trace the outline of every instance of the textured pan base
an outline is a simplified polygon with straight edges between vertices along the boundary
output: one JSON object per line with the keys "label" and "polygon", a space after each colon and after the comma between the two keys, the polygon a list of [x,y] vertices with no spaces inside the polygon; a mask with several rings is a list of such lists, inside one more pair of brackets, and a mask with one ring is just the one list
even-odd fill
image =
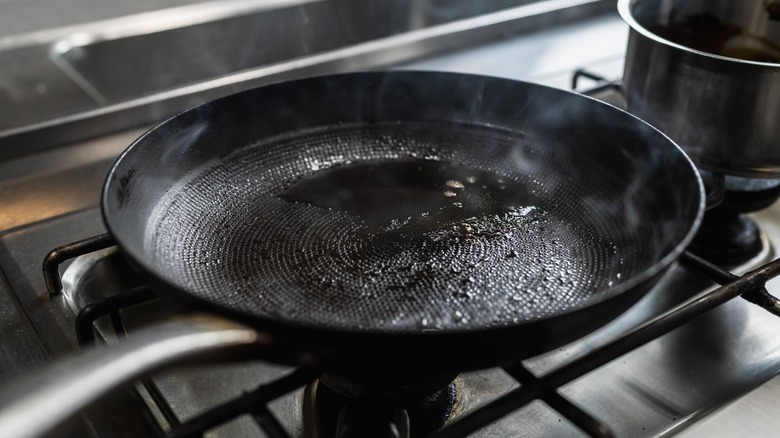
{"label": "textured pan base", "polygon": [[[196,176],[176,186],[158,206],[149,225],[145,245],[171,281],[188,278],[186,288],[205,300],[257,315],[267,315],[311,325],[349,329],[413,332],[422,330],[469,329],[508,325],[559,313],[622,281],[654,261],[647,229],[609,226],[626,215],[625,181],[616,181],[595,164],[587,185],[570,182],[566,171],[576,159],[521,135],[474,126],[388,124],[366,126],[342,126],[250,146],[192,173]],[[416,207],[390,200],[378,216],[368,218],[365,210],[333,208],[283,196],[300,182],[341,166],[357,166],[379,161],[395,160],[425,166],[439,162],[494,175],[516,193],[481,214],[442,215],[434,222],[425,222],[414,213]],[[464,181],[443,182],[442,195],[457,204]],[[436,214],[422,207],[420,217]],[[622,262],[627,245],[631,253],[626,263]],[[392,219],[392,209],[399,209],[398,217]]]}

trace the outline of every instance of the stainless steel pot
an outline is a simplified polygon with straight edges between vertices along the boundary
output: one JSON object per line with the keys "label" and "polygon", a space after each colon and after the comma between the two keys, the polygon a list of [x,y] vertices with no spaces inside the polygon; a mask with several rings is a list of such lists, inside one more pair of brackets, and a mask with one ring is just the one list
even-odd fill
{"label": "stainless steel pot", "polygon": [[619,0],[618,7],[621,16],[631,27],[624,71],[623,84],[629,111],[652,124],[675,140],[699,166],[705,169],[733,175],[777,178],[780,174],[780,54],[775,52],[780,44],[780,22],[776,13],[777,4],[768,0]]}

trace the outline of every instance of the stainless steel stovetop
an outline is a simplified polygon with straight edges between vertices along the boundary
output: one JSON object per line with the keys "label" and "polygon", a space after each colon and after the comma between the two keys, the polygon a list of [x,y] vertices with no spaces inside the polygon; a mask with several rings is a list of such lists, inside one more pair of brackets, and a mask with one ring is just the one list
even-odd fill
{"label": "stainless steel stovetop", "polygon": [[[147,125],[140,128],[116,130],[93,139],[62,144],[41,152],[19,153],[0,163],[0,337],[0,381],[9,382],[24,377],[32,368],[45,366],[79,350],[73,323],[79,310],[91,302],[123,291],[134,280],[113,249],[81,257],[63,268],[64,293],[50,298],[46,293],[40,266],[45,255],[54,247],[105,232],[99,209],[99,188],[112,161]],[[560,388],[561,394],[610,427],[616,436],[695,435],[773,435],[779,420],[771,414],[772,401],[780,397],[780,336],[780,319],[739,298],[721,306],[678,329]],[[448,70],[504,76],[567,88],[574,70],[582,67],[608,78],[620,78],[628,28],[616,14],[599,2],[557,2],[560,13],[537,26],[506,34],[499,41],[485,42],[442,54],[427,54],[413,61],[376,62],[383,67]],[[292,371],[288,368],[258,361],[226,365],[195,365],[176,368],[117,391],[86,411],[80,424],[66,433],[72,436],[147,436],[168,428],[164,410],[182,421]],[[711,287],[710,283],[682,267],[675,267],[646,297],[618,319],[597,332],[560,349],[524,362],[533,373],[542,374],[557,368],[639,324]],[[538,400],[477,432],[474,436],[578,436],[584,433],[551,408]],[[452,421],[518,386],[517,382],[499,368],[463,374],[456,381],[458,397]],[[775,248],[780,247],[780,205],[753,215],[764,233],[765,252],[734,272],[742,272],[775,258]],[[303,436],[303,388],[274,401],[269,407],[293,436]],[[176,311],[150,303],[122,312],[131,338],[134,330],[170,316]],[[258,426],[249,417],[241,417],[208,432],[209,437],[260,436]],[[96,328],[107,343],[118,342],[109,321],[102,319]],[[780,283],[772,281],[767,285],[770,292],[780,293]],[[44,126],[42,133],[56,132],[56,127]],[[148,392],[151,386],[162,398]]]}

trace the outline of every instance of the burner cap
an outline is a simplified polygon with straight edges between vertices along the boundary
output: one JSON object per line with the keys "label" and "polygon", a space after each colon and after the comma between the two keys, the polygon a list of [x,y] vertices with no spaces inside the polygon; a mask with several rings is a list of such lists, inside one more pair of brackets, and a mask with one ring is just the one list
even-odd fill
{"label": "burner cap", "polygon": [[319,380],[309,385],[306,389],[304,399],[304,423],[306,431],[305,435],[325,438],[336,437],[340,438],[369,436],[376,437],[422,437],[442,428],[451,414],[457,398],[457,389],[454,381],[446,384],[442,388],[426,393],[421,390],[400,389],[393,395],[377,393],[368,393],[352,397],[343,395]]}
{"label": "burner cap", "polygon": [[[780,179],[769,179],[749,178],[733,176],[728,175],[724,179],[724,189],[725,191],[722,203],[718,208],[723,208],[734,212],[745,213],[760,210],[766,208],[775,202],[780,196]],[[702,177],[709,192],[717,187],[717,175],[710,172],[700,171]]]}
{"label": "burner cap", "polygon": [[752,219],[744,214],[727,211],[722,206],[706,213],[700,229],[690,246],[693,252],[710,261],[721,266],[735,266],[750,260],[761,252],[763,246],[758,228]]}

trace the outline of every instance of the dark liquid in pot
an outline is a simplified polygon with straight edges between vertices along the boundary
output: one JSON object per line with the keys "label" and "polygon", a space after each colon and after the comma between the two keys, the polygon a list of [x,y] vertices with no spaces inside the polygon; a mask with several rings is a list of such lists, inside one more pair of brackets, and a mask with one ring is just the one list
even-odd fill
{"label": "dark liquid in pot", "polygon": [[765,8],[770,20],[780,21],[780,1],[776,1],[766,5],[766,8]]}
{"label": "dark liquid in pot", "polygon": [[761,36],[744,31],[742,27],[733,23],[724,21],[711,14],[704,13],[691,15],[667,25],[655,25],[648,27],[650,31],[663,38],[689,48],[727,57],[760,62],[780,63],[780,45]]}

